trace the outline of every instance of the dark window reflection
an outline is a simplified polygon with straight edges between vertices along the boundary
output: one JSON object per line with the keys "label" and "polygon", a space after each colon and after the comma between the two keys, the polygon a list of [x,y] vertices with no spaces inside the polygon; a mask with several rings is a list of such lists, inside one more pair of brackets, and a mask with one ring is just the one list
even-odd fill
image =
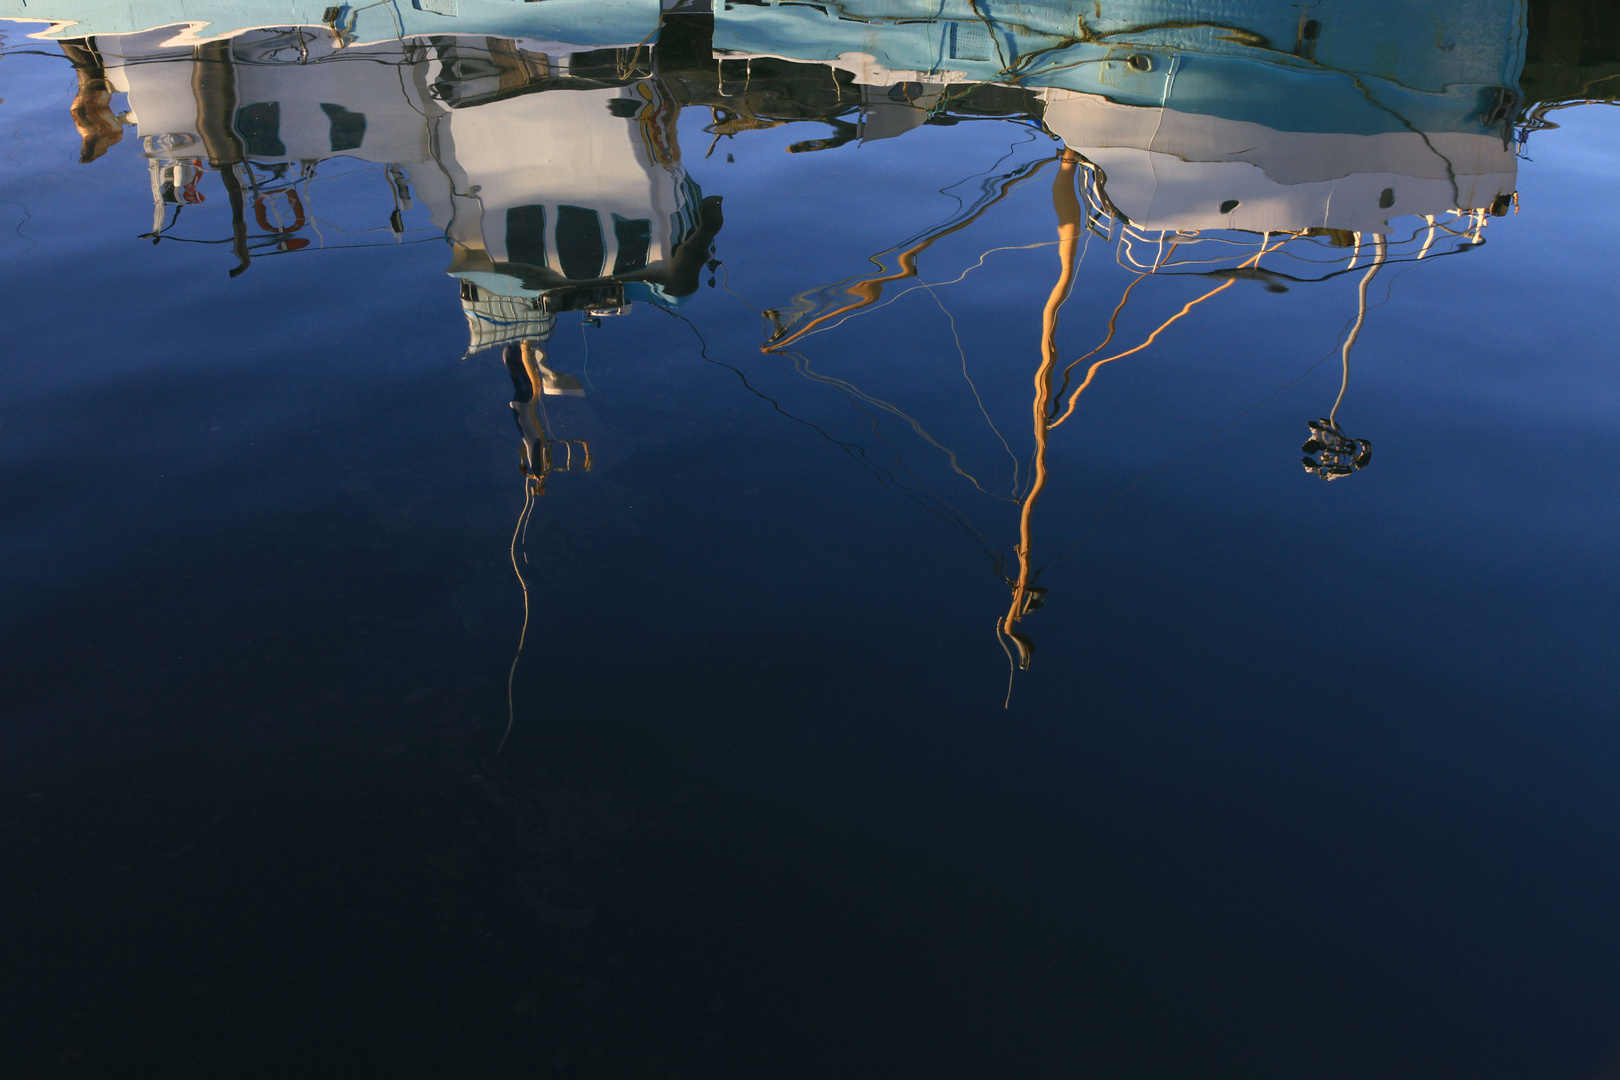
{"label": "dark window reflection", "polygon": [[357,149],[361,146],[366,128],[366,118],[363,113],[351,111],[340,105],[329,103],[322,103],[320,107],[330,120],[330,147],[333,152]]}
{"label": "dark window reflection", "polygon": [[238,109],[236,116],[236,128],[243,140],[248,154],[254,157],[285,157],[286,149],[279,136],[279,125],[280,111],[279,102],[267,102],[248,105]]}
{"label": "dark window reflection", "polygon": [[556,241],[560,268],[565,277],[576,280],[595,278],[601,275],[606,253],[605,244],[599,215],[595,210],[569,205],[558,206],[558,216]]}
{"label": "dark window reflection", "polygon": [[527,205],[508,209],[506,219],[506,239],[507,257],[510,262],[542,267],[546,265],[546,213],[544,205]]}
{"label": "dark window reflection", "polygon": [[646,219],[625,219],[614,213],[613,220],[618,250],[613,270],[614,275],[642,268],[647,265],[650,248],[651,232],[651,221]]}

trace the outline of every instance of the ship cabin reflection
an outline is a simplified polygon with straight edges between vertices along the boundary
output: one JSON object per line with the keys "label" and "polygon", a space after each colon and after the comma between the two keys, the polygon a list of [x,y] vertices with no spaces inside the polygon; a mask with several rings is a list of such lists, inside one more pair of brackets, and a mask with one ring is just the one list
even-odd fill
{"label": "ship cabin reflection", "polygon": [[[208,202],[210,177],[217,177],[229,206],[233,277],[247,271],[255,258],[350,243],[355,235],[393,239],[442,237],[450,246],[449,274],[457,280],[472,353],[511,346],[508,367],[515,381],[524,473],[535,483],[576,457],[565,447],[560,462],[545,428],[544,397],[583,392],[577,383],[547,367],[544,348],[562,312],[594,319],[628,311],[636,301],[672,307],[694,291],[723,221],[719,197],[705,197],[682,167],[676,127],[681,105],[651,73],[650,50],[636,45],[591,50],[538,41],[468,36],[353,44],[319,30],[298,27],[255,31],[189,47],[172,45],[170,30],[62,43],[81,80],[72,115],[84,136],[86,160],[100,156],[133,122],[150,172],[154,213],[151,240],[222,241],[181,235],[182,212]],[[329,172],[381,165],[371,197],[327,207],[318,182]],[[116,91],[128,94],[129,114],[113,118],[108,104]]]}

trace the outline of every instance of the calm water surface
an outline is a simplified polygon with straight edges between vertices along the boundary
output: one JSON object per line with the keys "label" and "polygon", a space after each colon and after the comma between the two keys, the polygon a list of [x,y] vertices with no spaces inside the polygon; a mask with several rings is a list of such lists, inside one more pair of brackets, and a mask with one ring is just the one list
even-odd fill
{"label": "calm water surface", "polygon": [[1620,29],[1603,5],[1493,0],[1339,6],[1243,3],[776,6],[456,2],[276,11],[0,2],[0,276],[8,344],[0,361],[0,1048],[6,1076],[1111,1077],[1611,1077],[1620,1075],[1620,709],[1615,255]]}

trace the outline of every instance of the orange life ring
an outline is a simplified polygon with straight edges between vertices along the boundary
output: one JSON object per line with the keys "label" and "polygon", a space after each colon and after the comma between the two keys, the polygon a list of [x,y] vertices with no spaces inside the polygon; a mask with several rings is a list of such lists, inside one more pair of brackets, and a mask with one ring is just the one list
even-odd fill
{"label": "orange life ring", "polygon": [[272,225],[268,219],[270,204],[276,193],[272,192],[268,198],[262,194],[254,196],[254,209],[257,222],[268,233],[289,233],[301,230],[306,225],[306,216],[300,200],[295,190],[290,188],[284,190],[290,209],[294,216],[294,222],[290,228],[279,228]]}

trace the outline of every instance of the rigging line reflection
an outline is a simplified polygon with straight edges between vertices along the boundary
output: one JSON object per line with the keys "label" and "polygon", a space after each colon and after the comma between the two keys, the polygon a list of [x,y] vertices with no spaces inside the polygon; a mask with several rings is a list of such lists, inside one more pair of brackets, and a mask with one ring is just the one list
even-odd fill
{"label": "rigging line reflection", "polygon": [[[1054,428],[1062,424],[1073,413],[1080,395],[1090,384],[1097,370],[1105,364],[1134,354],[1150,347],[1161,332],[1187,314],[1195,307],[1236,283],[1240,279],[1230,276],[1224,283],[1187,303],[1182,308],[1152,331],[1148,337],[1137,346],[1094,363],[1088,371],[1086,378],[1070,397],[1066,408],[1062,415],[1052,421],[1050,426]],[[1276,246],[1267,248],[1263,239],[1261,249],[1237,269],[1256,267],[1263,256],[1276,251],[1294,238],[1290,237],[1278,242]]]}
{"label": "rigging line reflection", "polygon": [[1057,241],[1041,241],[1029,244],[999,246],[990,248],[980,254],[976,262],[965,269],[955,277],[947,280],[910,286],[880,303],[852,312],[822,329],[829,331],[838,328],[850,320],[875,313],[884,309],[915,291],[945,287],[961,283],[972,272],[983,267],[985,260],[989,255],[1006,251],[1021,251],[1032,250],[1056,245]]}
{"label": "rigging line reflection", "polygon": [[588,324],[583,317],[579,324],[581,335],[583,353],[581,376],[586,387],[591,390],[595,389],[589,374],[590,344],[590,336],[587,330]]}
{"label": "rigging line reflection", "polygon": [[1334,422],[1348,386],[1350,353],[1364,324],[1367,313],[1367,293],[1372,280],[1383,266],[1387,250],[1384,238],[1380,236],[1375,239],[1376,251],[1375,259],[1360,282],[1358,289],[1358,312],[1353,327],[1343,343],[1342,354],[1343,374],[1340,391],[1329,414],[1329,421]]}
{"label": "rigging line reflection", "polygon": [[1010,66],[995,25],[989,16],[980,8],[978,0],[969,0],[969,6],[974,14],[984,25],[988,33],[987,35],[994,46],[998,60],[1001,66],[998,75],[1008,75]]}
{"label": "rigging line reflection", "polygon": [[[984,488],[975,478],[960,467],[956,454],[933,438],[912,416],[890,403],[873,397],[846,380],[823,375],[811,368],[807,357],[794,350],[781,350],[794,358],[795,370],[808,379],[831,386],[849,399],[851,404],[874,421],[873,432],[895,451],[897,462],[902,460],[900,449],[880,433],[875,417],[854,403],[851,394],[906,421],[920,437],[946,454],[954,471],[970,481],[977,490],[992,497],[1013,501],[1017,496],[1019,461],[986,409],[977,388],[967,370],[965,351],[958,333],[955,318],[933,292],[935,285],[925,282],[906,290],[901,295],[920,289],[927,289],[948,320],[962,361],[963,373],[987,422],[1014,462],[1013,497],[1000,496]],[[986,255],[999,250],[1022,250],[1051,245],[1050,241],[1036,244],[1012,246],[992,249],[981,255],[977,262],[950,281],[938,284],[953,284],[962,281],[970,271],[982,265]],[[729,286],[729,270],[722,266],[723,284],[726,290],[751,309],[765,316],[769,323],[771,311],[762,311]],[[935,498],[939,498],[914,474],[902,464],[900,469]],[[901,298],[897,296],[865,312],[879,310]],[[852,313],[835,326],[860,313]]]}
{"label": "rigging line reflection", "polygon": [[[922,240],[953,222],[986,209],[1008,190],[1009,180],[1015,186],[1046,167],[1051,157],[1039,157],[1026,162],[1008,173],[999,173],[995,171],[1020,148],[1035,141],[1033,132],[1029,138],[1018,141],[987,167],[935,190],[956,202],[956,210],[941,222],[914,233],[906,238],[866,257],[867,261],[881,267],[881,257]],[[971,202],[965,202],[953,192],[976,178],[978,182],[978,196]],[[830,290],[851,281],[855,277],[848,277],[840,282],[825,286],[822,290]]]}
{"label": "rigging line reflection", "polygon": [[1352,327],[1343,344],[1341,386],[1328,417],[1308,422],[1309,436],[1301,448],[1303,468],[1308,472],[1330,482],[1348,476],[1370,465],[1371,447],[1369,440],[1349,437],[1337,423],[1336,416],[1348,389],[1350,354],[1364,325],[1367,313],[1367,293],[1372,280],[1384,265],[1387,249],[1383,236],[1375,237],[1376,256],[1358,285],[1358,311]]}
{"label": "rigging line reflection", "polygon": [[509,555],[512,567],[520,585],[523,601],[523,620],[518,643],[509,671],[507,687],[508,695],[508,721],[497,748],[497,754],[502,753],[514,726],[515,716],[514,682],[515,673],[523,651],[530,619],[530,598],[527,584],[517,561],[517,550],[520,532],[526,543],[527,521],[531,514],[535,499],[534,486],[526,480],[524,486],[525,500],[513,532]]}
{"label": "rigging line reflection", "polygon": [[806,356],[796,350],[784,350],[786,354],[794,358],[796,372],[809,380],[831,386],[856,410],[870,421],[872,433],[894,452],[897,467],[908,477],[935,503],[963,522],[976,535],[982,536],[965,515],[931,488],[907,466],[901,449],[882,432],[880,418],[862,406],[861,401],[868,402],[881,411],[887,411],[907,421],[915,433],[946,453],[951,458],[953,470],[968,480],[983,494],[1009,502],[1015,501],[987,491],[971,476],[956,466],[954,453],[939,444],[906,413],[861,391],[853,384],[844,380],[823,376],[813,371]]}
{"label": "rigging line reflection", "polygon": [[[1032,566],[1034,509],[1049,478],[1046,465],[1050,431],[1072,415],[1081,393],[1087,388],[1102,365],[1146,349],[1171,324],[1188,314],[1194,307],[1236,283],[1239,277],[1231,276],[1220,285],[1188,303],[1161,324],[1138,346],[1092,364],[1086,378],[1070,397],[1065,412],[1054,420],[1048,414],[1052,399],[1051,376],[1057,357],[1056,332],[1059,311],[1072,289],[1075,268],[1074,255],[1083,216],[1077,191],[1079,155],[1066,150],[1061,157],[1058,178],[1054,181],[1053,200],[1058,221],[1060,273],[1043,311],[1042,361],[1036,375],[1033,414],[1035,450],[1031,484],[1020,511],[1020,541],[1015,550],[1020,568],[1008,609],[997,626],[1017,651],[1019,668],[1029,670],[1035,647],[1031,637],[1015,629],[1024,617],[1044,603],[1046,590],[1034,583],[1039,571]],[[1236,269],[1257,268],[1262,257],[1285,246],[1294,237],[1287,237],[1271,247],[1268,234],[1261,237],[1259,250]],[[1150,270],[1131,283],[1114,312],[1115,318],[1136,281],[1153,274]]]}
{"label": "rigging line reflection", "polygon": [[1019,489],[1020,461],[991,417],[973,380],[969,374],[965,350],[959,333],[954,315],[944,305],[931,285],[923,285],[942,312],[947,317],[960,358],[962,374],[974,396],[979,409],[993,433],[997,436],[1013,463],[1012,492],[1015,498]]}
{"label": "rigging line reflection", "polygon": [[1145,273],[1139,273],[1128,283],[1110,316],[1105,337],[1098,345],[1068,365],[1063,371],[1061,383],[1053,398],[1060,401],[1067,389],[1073,369],[1081,363],[1106,347],[1112,340],[1116,331],[1117,320],[1125,307],[1135,286],[1149,275]]}
{"label": "rigging line reflection", "polygon": [[883,286],[894,281],[916,277],[916,258],[939,240],[971,225],[993,206],[1003,200],[1019,183],[1032,177],[1056,158],[1043,158],[1009,177],[994,196],[965,218],[932,231],[899,254],[898,267],[894,272],[860,280],[843,291],[857,298],[855,302],[818,316],[796,330],[783,332],[760,347],[765,352],[777,350],[813,332],[824,323],[852,311],[872,305],[881,297]]}
{"label": "rigging line reflection", "polygon": [[[910,246],[931,236],[957,222],[970,223],[996,202],[1004,198],[1015,187],[1039,172],[1055,158],[1044,156],[1025,161],[1009,172],[999,174],[995,171],[1017,147],[1026,143],[1017,143],[992,165],[939,190],[957,201],[957,210],[940,222],[922,229],[868,257],[868,261],[881,267],[880,260],[883,256]],[[962,186],[977,177],[980,181],[979,195],[970,203],[964,204],[958,196],[948,194],[954,189]],[[826,289],[835,288],[855,279],[847,278]]]}
{"label": "rigging line reflection", "polygon": [[1027,137],[1011,144],[1005,153],[988,167],[953,183],[936,189],[939,194],[954,199],[957,203],[957,213],[963,212],[967,205],[954,191],[976,177],[986,177],[989,181],[981,181],[981,198],[988,193],[988,183],[1001,177],[994,173],[1009,158],[1013,156],[1021,146],[1026,146],[1035,141],[1038,133],[1038,129],[1032,129],[1027,132]]}
{"label": "rigging line reflection", "polygon": [[[1323,364],[1340,352],[1342,339],[1356,320],[1354,315],[1341,326],[1331,348],[1296,377],[1282,384],[1264,397],[1252,403],[1231,419],[1216,429],[1200,444],[1139,474],[1128,484],[1115,492],[1098,512],[1083,535],[1049,563],[1042,566],[1038,572],[1043,572],[1061,561],[1095,537],[1106,517],[1119,502],[1149,478],[1197,454],[1215,443],[1218,438],[1256,410],[1305,380]],[[1368,308],[1369,313],[1391,302],[1394,283],[1413,267],[1408,266],[1386,282],[1386,297]]]}
{"label": "rigging line reflection", "polygon": [[[912,416],[891,403],[867,394],[854,384],[837,377],[824,375],[811,369],[808,357],[794,349],[778,350],[794,358],[795,370],[808,379],[833,387],[854,405],[857,398],[906,422],[919,437],[946,455],[952,470],[967,480],[980,492],[991,497],[1011,502],[1016,500],[989,491],[973,476],[962,468],[955,452],[939,442]],[[877,430],[877,418],[856,404],[855,407],[874,420],[874,432],[894,449],[899,461],[901,454],[898,448]],[[916,480],[915,476],[902,466],[902,470]]]}
{"label": "rigging line reflection", "polygon": [[745,306],[756,314],[764,316],[764,311],[730,286],[729,281],[729,267],[722,262],[715,269],[720,281],[721,287]]}
{"label": "rigging line reflection", "polygon": [[662,312],[685,323],[699,342],[701,358],[706,362],[730,371],[737,377],[747,391],[765,401],[779,414],[814,431],[827,441],[839,448],[869,471],[880,486],[896,492],[916,503],[929,513],[960,533],[989,559],[998,574],[1005,561],[1005,555],[997,551],[965,515],[926,490],[919,492],[899,482],[892,472],[872,459],[863,446],[838,439],[815,423],[787,411],[778,401],[752,385],[743,370],[708,356],[706,339],[696,325],[677,311],[657,307]]}

